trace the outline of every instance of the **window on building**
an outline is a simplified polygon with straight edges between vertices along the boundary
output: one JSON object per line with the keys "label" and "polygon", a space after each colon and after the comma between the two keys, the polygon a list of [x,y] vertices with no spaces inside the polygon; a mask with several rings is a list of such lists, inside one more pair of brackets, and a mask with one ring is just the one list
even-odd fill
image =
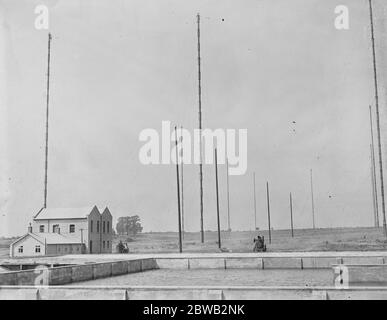
{"label": "window on building", "polygon": [[97,233],[99,233],[100,225],[99,221],[97,221],[97,231],[96,229]]}
{"label": "window on building", "polygon": [[39,227],[39,231],[40,233],[44,233],[45,231],[45,226],[44,225],[40,225]]}
{"label": "window on building", "polygon": [[110,233],[110,223],[111,222],[107,221],[107,233]]}
{"label": "window on building", "polygon": [[106,230],[105,227],[105,221],[103,221],[103,232],[104,234]]}
{"label": "window on building", "polygon": [[105,241],[103,241],[103,249],[105,249]]}
{"label": "window on building", "polygon": [[35,253],[40,253],[41,252],[41,248],[40,245],[36,245],[35,248]]}
{"label": "window on building", "polygon": [[23,253],[23,246],[19,246],[18,248],[18,252],[21,253]]}
{"label": "window on building", "polygon": [[110,243],[111,242],[107,241],[107,249],[111,248],[110,247]]}
{"label": "window on building", "polygon": [[90,223],[90,231],[92,234],[93,230],[93,220],[91,220]]}
{"label": "window on building", "polygon": [[59,231],[59,224],[55,224],[54,226],[53,224],[53,233],[58,233]]}
{"label": "window on building", "polygon": [[75,225],[74,224],[70,224],[69,229],[69,233],[75,233]]}

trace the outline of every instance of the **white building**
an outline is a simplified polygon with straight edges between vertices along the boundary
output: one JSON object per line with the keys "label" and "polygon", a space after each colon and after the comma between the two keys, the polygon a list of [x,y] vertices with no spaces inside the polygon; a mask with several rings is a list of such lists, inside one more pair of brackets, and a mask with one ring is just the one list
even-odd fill
{"label": "white building", "polygon": [[28,228],[28,233],[13,242],[10,246],[10,257],[17,257],[48,255],[79,254],[84,253],[112,253],[112,215],[107,207],[101,214],[97,206],[86,208],[42,208],[33,219],[33,223]]}

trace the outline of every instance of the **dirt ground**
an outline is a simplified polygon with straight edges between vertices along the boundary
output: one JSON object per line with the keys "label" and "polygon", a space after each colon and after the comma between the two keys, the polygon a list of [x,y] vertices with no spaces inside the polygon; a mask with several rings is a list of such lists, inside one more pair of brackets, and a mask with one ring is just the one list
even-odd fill
{"label": "dirt ground", "polygon": [[[247,231],[239,232],[237,231],[221,233],[221,244],[225,251],[242,253],[247,252],[251,252],[253,247],[253,238],[258,234],[265,236],[268,252],[311,251],[368,251],[387,250],[387,240],[384,238],[382,229],[368,228],[337,228],[333,229],[309,229],[295,230],[294,234],[294,238],[292,238],[289,230],[278,230],[272,231],[272,242],[270,245],[267,231],[251,232]],[[178,234],[172,232],[168,233],[146,233],[140,234],[135,237],[120,236],[115,238],[113,249],[115,250],[117,244],[120,239],[124,242],[127,242],[131,253],[174,253],[178,252]],[[183,252],[219,252],[216,232],[205,232],[205,244],[200,243],[200,233],[186,233],[183,242]],[[8,258],[9,252],[9,245],[15,239],[0,239],[0,258]]]}
{"label": "dirt ground", "polygon": [[154,270],[107,278],[69,284],[69,286],[80,286],[84,285],[91,286],[175,286],[231,286],[300,286],[305,287],[324,286],[328,286],[332,285],[333,279],[333,274],[331,270],[285,270],[258,270],[245,269],[243,270],[223,270],[219,269],[215,270],[208,269],[204,270],[172,270],[165,269],[161,270]]}

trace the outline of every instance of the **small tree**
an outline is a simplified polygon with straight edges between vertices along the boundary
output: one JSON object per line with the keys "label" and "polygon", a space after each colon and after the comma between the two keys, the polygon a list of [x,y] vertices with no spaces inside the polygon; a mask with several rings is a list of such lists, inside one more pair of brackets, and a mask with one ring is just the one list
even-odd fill
{"label": "small tree", "polygon": [[141,225],[140,219],[141,218],[137,215],[133,216],[121,217],[118,220],[116,227],[117,233],[121,235],[125,234],[128,235],[135,235],[142,232],[143,228]]}

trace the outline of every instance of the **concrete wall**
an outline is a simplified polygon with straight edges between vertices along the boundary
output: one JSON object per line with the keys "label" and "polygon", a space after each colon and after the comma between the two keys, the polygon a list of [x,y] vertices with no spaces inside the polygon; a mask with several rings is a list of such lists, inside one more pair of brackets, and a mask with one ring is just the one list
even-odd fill
{"label": "concrete wall", "polygon": [[57,267],[55,268],[51,268],[49,271],[49,285],[61,285],[71,283],[73,279],[72,272],[72,267]]}
{"label": "concrete wall", "polygon": [[91,265],[80,265],[78,266],[74,266],[71,268],[72,272],[72,281],[70,282],[79,282],[91,280],[93,279],[93,266]]}
{"label": "concrete wall", "polygon": [[13,285],[24,285],[28,286],[39,285],[61,285],[74,282],[81,282],[101,278],[149,270],[156,269],[158,268],[155,259],[140,259],[138,260],[118,261],[110,262],[79,265],[59,267],[9,272],[5,273],[0,273],[0,286]]}
{"label": "concrete wall", "polygon": [[227,258],[229,259],[225,259],[225,263],[226,269],[262,269],[263,267],[263,259],[259,258]]}
{"label": "concrete wall", "polygon": [[97,264],[93,265],[93,279],[96,279],[108,277],[112,276],[112,265],[111,263],[107,264],[106,263],[102,264]]}
{"label": "concrete wall", "polygon": [[[320,299],[387,299],[387,287],[380,287],[380,284],[387,285],[387,265],[382,264],[384,259],[375,259],[380,264],[370,265],[344,265],[349,271],[349,288],[328,287],[324,288],[282,287],[216,287],[212,288],[194,287],[137,287],[128,289],[117,287],[112,288],[100,287],[56,287],[71,282],[78,282],[159,268],[175,269],[180,268],[219,268],[223,269],[246,268],[251,269],[274,268],[284,268],[325,267],[338,260],[341,264],[344,260],[365,262],[364,257],[359,260],[354,257],[341,258],[321,257],[305,257],[301,258],[287,257],[255,257],[195,258],[176,258],[142,259],[59,267],[47,269],[0,273],[0,299],[104,299],[213,299],[217,300],[240,299]],[[46,284],[51,287],[38,287]],[[39,286],[21,288],[20,286]],[[335,280],[338,274],[333,274]],[[46,278],[48,283],[43,282]]]}
{"label": "concrete wall", "polygon": [[336,265],[332,267],[333,273],[333,284],[338,283],[344,286],[387,286],[387,265],[383,265]]}
{"label": "concrete wall", "polygon": [[[17,285],[25,286],[34,285],[40,285],[47,284],[40,281],[45,277],[42,277],[43,273],[43,271],[28,270],[25,271],[15,272],[16,276]],[[0,275],[0,282],[2,282],[2,275]],[[47,275],[46,278],[47,280]]]}
{"label": "concrete wall", "polygon": [[129,289],[117,287],[110,288],[104,287],[44,287],[42,288],[9,286],[11,287],[0,287],[0,300],[6,300],[10,299],[15,300],[21,299],[26,300],[76,300],[80,299],[85,300],[91,299],[96,300],[154,300],[160,299],[167,300],[171,299],[182,300],[244,300],[283,300],[287,299],[302,300],[331,300],[364,299],[387,300],[387,288],[374,288],[368,287],[362,288],[340,289],[331,288],[277,287],[240,287],[236,288],[228,287],[207,288],[195,287],[190,288],[182,287],[166,287],[152,288],[138,287]]}
{"label": "concrete wall", "polygon": [[306,257],[302,258],[302,263],[303,269],[328,269],[332,267],[332,265],[337,264],[341,264],[342,262],[342,258],[330,257]]}
{"label": "concrete wall", "polygon": [[302,269],[303,265],[302,260],[302,258],[275,258],[270,257],[268,258],[263,258],[263,268],[266,269]]}
{"label": "concrete wall", "polygon": [[141,260],[131,260],[129,264],[128,262],[128,273],[133,273],[137,272],[142,271],[142,264]]}
{"label": "concrete wall", "polygon": [[189,265],[188,260],[190,260],[185,258],[179,259],[168,258],[165,258],[161,259],[156,259],[156,262],[159,268],[162,269],[189,269]]}
{"label": "concrete wall", "polygon": [[[296,269],[319,268],[330,268],[335,265],[335,262],[341,264],[344,260],[365,262],[364,257],[348,257],[344,258],[316,257],[306,257],[302,258],[286,257],[260,257],[254,258],[248,257],[200,258],[196,257],[186,258],[159,258],[155,259],[151,258],[76,265],[48,268],[43,266],[43,270],[39,270],[35,269],[0,273],[0,285],[37,285],[41,284],[56,285],[64,284],[72,282],[78,282],[142,271],[151,270],[160,268],[165,269],[276,269]],[[373,265],[349,265],[345,267],[349,268],[349,280],[350,284],[374,284],[387,283],[387,264],[382,264],[385,259],[376,257],[370,257],[370,261],[374,260],[380,263]],[[337,275],[333,278],[336,279]]]}
{"label": "concrete wall", "polygon": [[343,263],[343,261],[354,263],[373,263],[382,264],[385,262],[383,257],[347,257],[343,258],[337,257],[255,257],[224,257],[202,258],[198,257],[188,258],[156,258],[158,268],[165,269],[330,269],[334,265]]}
{"label": "concrete wall", "polygon": [[342,262],[338,262],[338,264],[352,265],[356,264],[356,265],[360,264],[367,265],[377,264],[377,265],[386,263],[385,262],[384,259],[384,257],[344,257],[343,259],[342,257]]}
{"label": "concrete wall", "polygon": [[190,269],[225,269],[225,259],[223,258],[193,258],[188,260]]}

